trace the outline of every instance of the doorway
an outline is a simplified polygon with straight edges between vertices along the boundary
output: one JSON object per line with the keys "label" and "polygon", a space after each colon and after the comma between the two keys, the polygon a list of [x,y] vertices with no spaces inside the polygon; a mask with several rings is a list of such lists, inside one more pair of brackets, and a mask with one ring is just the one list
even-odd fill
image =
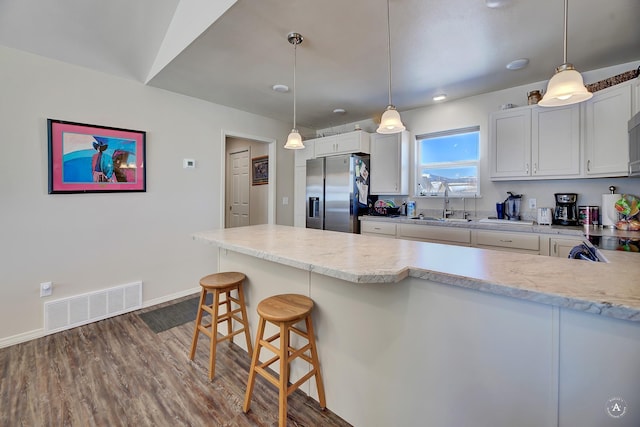
{"label": "doorway", "polygon": [[[275,140],[223,131],[222,158],[225,159],[221,173],[221,190],[223,202],[221,208],[221,228],[226,228],[250,225],[275,224],[275,190],[276,176],[275,157],[276,149]],[[263,167],[266,159],[267,165],[267,179],[260,179],[254,180],[252,168],[259,164]]]}

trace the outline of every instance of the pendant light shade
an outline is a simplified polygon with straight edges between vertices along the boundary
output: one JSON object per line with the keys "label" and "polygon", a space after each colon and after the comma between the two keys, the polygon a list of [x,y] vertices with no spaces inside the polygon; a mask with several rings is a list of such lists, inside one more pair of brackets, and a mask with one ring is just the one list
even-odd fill
{"label": "pendant light shade", "polygon": [[401,120],[399,113],[393,105],[389,105],[386,109],[381,118],[381,122],[376,132],[382,134],[391,134],[400,132],[406,129]]}
{"label": "pendant light shade", "polygon": [[284,146],[285,149],[301,149],[305,148],[301,136],[298,131],[296,127],[296,58],[296,51],[297,45],[301,43],[303,39],[302,35],[298,33],[293,32],[288,35],[288,42],[294,45],[294,62],[293,85],[294,110],[293,121],[293,128],[288,136],[287,140]]}
{"label": "pendant light shade", "polygon": [[301,136],[298,131],[297,129],[292,129],[291,133],[289,134],[285,145],[284,148],[289,149],[301,149],[305,148],[304,144],[303,144]]}
{"label": "pendant light shade", "polygon": [[381,122],[376,132],[382,134],[392,134],[401,132],[406,129],[401,120],[400,115],[396,108],[392,103],[392,95],[391,84],[392,80],[391,59],[390,13],[389,0],[387,0],[387,18],[388,52],[388,92],[389,102],[381,118]]}
{"label": "pendant light shade", "polygon": [[564,62],[561,66],[557,67],[554,75],[548,83],[547,90],[542,99],[538,104],[543,107],[553,107],[573,104],[585,101],[589,99],[593,96],[586,88],[581,74],[575,69],[573,65],[567,62],[567,35],[568,13],[568,0],[564,0]]}

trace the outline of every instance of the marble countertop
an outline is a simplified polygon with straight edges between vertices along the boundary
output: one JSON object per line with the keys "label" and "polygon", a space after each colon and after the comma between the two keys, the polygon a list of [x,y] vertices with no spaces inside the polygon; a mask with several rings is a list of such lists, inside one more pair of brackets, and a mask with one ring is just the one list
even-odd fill
{"label": "marble countertop", "polygon": [[583,311],[631,321],[640,321],[640,261],[638,254],[610,251],[605,254],[610,263],[597,263],[575,260],[405,240],[276,225],[260,225],[198,232],[193,235],[194,240],[203,241],[218,247],[266,260],[356,283],[396,283],[409,276],[500,295]]}

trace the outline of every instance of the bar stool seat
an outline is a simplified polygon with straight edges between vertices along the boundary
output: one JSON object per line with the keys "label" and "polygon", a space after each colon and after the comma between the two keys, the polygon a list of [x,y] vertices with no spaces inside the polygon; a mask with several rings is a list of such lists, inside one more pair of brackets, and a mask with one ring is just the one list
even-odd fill
{"label": "bar stool seat", "polygon": [[[210,338],[209,375],[211,381],[215,374],[215,363],[217,344],[226,340],[232,341],[234,336],[244,332],[249,354],[252,354],[252,348],[243,290],[242,285],[246,277],[243,273],[235,272],[222,272],[208,275],[200,279],[201,291],[193,338],[188,359],[193,360],[195,355],[199,334],[203,333]],[[227,322],[227,334],[220,337],[218,335],[218,324]],[[202,319],[205,312],[211,314],[211,322],[203,323]],[[211,305],[206,305],[207,293],[213,293],[213,301]],[[233,320],[239,323],[240,328],[235,330]],[[224,306],[224,312],[220,313],[220,306]],[[237,292],[237,298],[232,295],[233,291]],[[225,297],[222,301],[221,295]],[[232,303],[236,305],[235,309]]]}
{"label": "bar stool seat", "polygon": [[[326,406],[325,393],[319,363],[311,314],[313,307],[313,300],[303,295],[293,294],[283,294],[270,297],[263,300],[257,305],[257,311],[260,317],[254,350],[249,375],[243,408],[245,414],[250,409],[251,397],[255,380],[255,373],[259,374],[277,387],[279,391],[279,427],[285,427],[287,415],[287,397],[301,385],[313,376],[315,376],[320,405],[323,410]],[[291,361],[299,357],[311,364],[311,370],[299,379],[296,383],[289,385],[290,365]],[[291,331],[306,340],[307,344],[298,349],[291,346]],[[272,337],[264,338],[265,326],[267,321],[275,325],[280,329]],[[259,361],[261,348],[265,348],[272,352],[275,356],[263,363]],[[280,373],[277,377],[268,371],[267,367],[279,360]],[[305,321],[306,331],[299,329],[294,324]],[[279,348],[272,343],[279,339]]]}

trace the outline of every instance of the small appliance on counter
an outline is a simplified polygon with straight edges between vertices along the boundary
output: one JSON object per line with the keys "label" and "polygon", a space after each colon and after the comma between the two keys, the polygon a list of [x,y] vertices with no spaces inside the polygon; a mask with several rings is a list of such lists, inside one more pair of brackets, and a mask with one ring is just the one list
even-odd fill
{"label": "small appliance on counter", "polygon": [[552,223],[552,208],[546,207],[540,207],[537,211],[537,223],[540,225],[551,225]]}
{"label": "small appliance on counter", "polygon": [[511,192],[507,192],[509,196],[504,203],[504,207],[503,211],[506,218],[513,221],[520,221],[520,207],[522,195],[515,195]]}
{"label": "small appliance on counter", "polygon": [[575,193],[555,193],[556,206],[554,210],[553,225],[574,226],[578,225],[577,199],[578,195]]}

